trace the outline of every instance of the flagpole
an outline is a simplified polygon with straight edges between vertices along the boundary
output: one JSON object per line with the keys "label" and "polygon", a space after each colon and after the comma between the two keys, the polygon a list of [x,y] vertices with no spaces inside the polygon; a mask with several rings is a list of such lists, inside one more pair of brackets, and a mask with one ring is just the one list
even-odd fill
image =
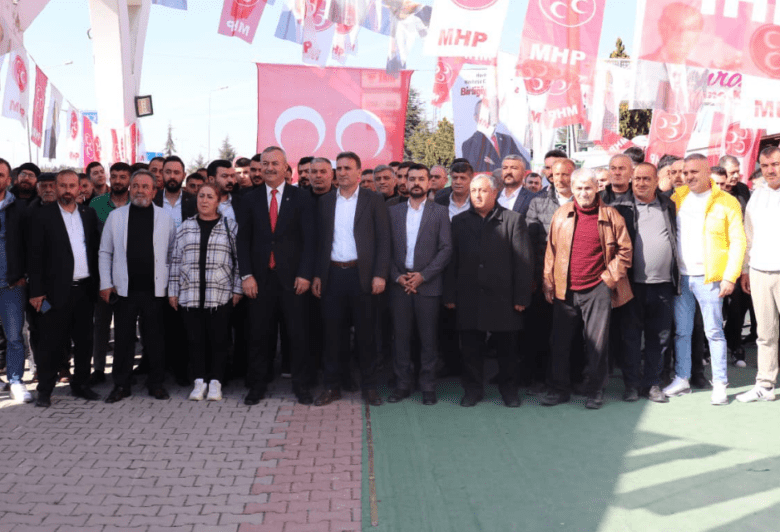
{"label": "flagpole", "polygon": [[27,136],[28,149],[29,161],[32,162],[31,141],[30,137],[29,124],[29,117],[25,115],[25,124],[26,128]]}

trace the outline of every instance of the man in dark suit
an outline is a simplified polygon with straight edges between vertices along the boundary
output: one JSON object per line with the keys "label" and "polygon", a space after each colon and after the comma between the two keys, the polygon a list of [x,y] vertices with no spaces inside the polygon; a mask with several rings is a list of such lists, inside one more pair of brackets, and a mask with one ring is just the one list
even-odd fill
{"label": "man in dark suit", "polygon": [[[162,208],[173,220],[177,230],[183,221],[197,214],[197,206],[196,197],[182,189],[185,176],[185,167],[183,161],[177,156],[173,155],[165,158],[162,166],[163,188],[157,191],[153,201],[155,205]],[[186,335],[180,311],[166,304],[163,308],[164,316],[165,346],[167,369],[173,373],[177,382],[181,387],[191,384],[188,375],[188,356],[186,346],[186,342],[182,340]]]}
{"label": "man in dark suit", "polygon": [[388,399],[392,403],[398,402],[409,396],[414,382],[410,355],[413,333],[416,325],[421,345],[420,385],[423,395],[423,403],[430,406],[436,403],[437,325],[442,288],[443,272],[451,257],[452,251],[450,224],[446,207],[427,200],[430,176],[428,168],[420,164],[414,164],[409,168],[407,184],[409,192],[409,201],[395,206],[389,210],[393,253],[390,268],[390,303],[395,341],[393,363],[397,386]]}
{"label": "man in dark suit", "polygon": [[97,216],[94,210],[76,203],[79,187],[78,175],[69,169],[57,174],[57,203],[40,208],[32,222],[28,272],[30,280],[30,303],[40,315],[37,325],[46,333],[41,336],[37,358],[39,382],[36,406],[47,407],[51,405],[50,397],[55,385],[62,358],[62,348],[71,339],[74,345],[75,372],[70,382],[71,392],[75,396],[90,400],[98,399],[98,395],[88,387],[93,337],[93,308],[99,285],[98,261],[99,233]]}
{"label": "man in dark suit", "polygon": [[343,152],[337,156],[337,175],[339,188],[321,199],[319,205],[319,242],[312,290],[315,296],[321,297],[325,339],[324,376],[325,391],[317,398],[316,406],[326,405],[341,398],[339,385],[341,377],[339,352],[342,346],[341,336],[347,317],[347,312],[351,312],[357,348],[359,353],[363,396],[367,403],[376,406],[383,404],[376,390],[376,347],[374,335],[376,296],[384,291],[390,263],[390,229],[387,209],[382,195],[358,187],[361,169],[360,157],[351,152]]}
{"label": "man in dark suit", "polygon": [[290,358],[293,390],[300,404],[311,404],[313,400],[307,384],[308,354],[305,325],[307,311],[305,294],[311,284],[316,246],[314,204],[308,191],[285,184],[285,177],[288,165],[285,152],[280,148],[271,146],[261,153],[264,184],[242,198],[243,204],[239,220],[238,244],[239,264],[243,290],[249,299],[250,340],[248,350],[248,382],[251,389],[243,401],[248,405],[255,405],[264,397],[268,367],[269,347],[268,334],[276,335],[276,328],[272,332],[268,325],[278,311],[283,317],[291,347]]}
{"label": "man in dark suit", "polygon": [[500,205],[521,215],[524,221],[531,201],[537,194],[525,188],[523,185],[527,170],[524,159],[519,155],[508,155],[502,162],[502,166],[501,170],[504,187],[497,200]]}
{"label": "man in dark suit", "polygon": [[[492,171],[501,168],[502,159],[509,155],[521,155],[519,150],[512,136],[496,132],[494,125],[489,136],[478,130],[462,144],[462,157],[468,160],[477,172]],[[474,117],[475,123],[479,124],[482,102],[481,98],[476,104]]]}
{"label": "man in dark suit", "polygon": [[517,367],[518,333],[522,326],[522,313],[531,301],[532,262],[531,247],[524,224],[519,215],[500,206],[496,202],[501,184],[498,177],[480,175],[473,179],[470,186],[471,206],[469,210],[454,217],[452,221],[453,259],[447,272],[444,302],[450,308],[455,308],[461,336],[463,359],[463,374],[462,381],[465,393],[460,406],[472,407],[483,398],[483,361],[481,353],[488,331],[495,341],[499,369],[498,382],[499,390],[506,405],[510,407],[520,406],[516,380]]}

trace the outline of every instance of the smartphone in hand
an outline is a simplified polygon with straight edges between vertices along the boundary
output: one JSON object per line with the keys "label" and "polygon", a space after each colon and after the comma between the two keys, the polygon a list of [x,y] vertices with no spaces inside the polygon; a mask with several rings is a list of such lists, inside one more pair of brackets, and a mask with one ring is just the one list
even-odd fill
{"label": "smartphone in hand", "polygon": [[39,313],[44,314],[47,312],[51,309],[51,306],[48,300],[44,300],[42,304],[41,305]]}

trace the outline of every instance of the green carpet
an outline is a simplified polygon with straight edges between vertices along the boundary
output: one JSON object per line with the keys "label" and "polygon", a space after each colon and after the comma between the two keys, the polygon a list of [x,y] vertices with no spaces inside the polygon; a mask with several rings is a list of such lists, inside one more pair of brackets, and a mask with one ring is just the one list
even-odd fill
{"label": "green carpet", "polygon": [[521,409],[505,408],[495,387],[488,386],[486,400],[473,409],[458,406],[463,391],[455,381],[439,384],[439,405],[424,408],[419,392],[404,402],[371,409],[378,505],[378,527],[371,527],[368,491],[368,459],[364,449],[363,529],[393,532],[625,531],[705,531],[780,530],[780,402],[744,405],[733,400],[735,394],[749,388],[755,375],[755,353],[747,369],[729,368],[731,405],[717,408],[709,404],[709,392],[700,392],[660,405],[643,400],[631,404],[620,401],[623,383],[613,377],[607,392],[607,404],[599,411],[585,411],[583,398],[575,396],[570,404],[549,408],[541,407],[536,399],[524,395]]}

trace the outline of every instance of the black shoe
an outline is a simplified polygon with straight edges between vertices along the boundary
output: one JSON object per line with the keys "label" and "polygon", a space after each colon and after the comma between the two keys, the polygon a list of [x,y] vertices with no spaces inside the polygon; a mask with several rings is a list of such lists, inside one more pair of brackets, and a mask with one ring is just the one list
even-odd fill
{"label": "black shoe", "polygon": [[337,400],[341,400],[341,390],[337,389],[327,389],[320,394],[313,404],[316,406],[325,406]]}
{"label": "black shoe", "polygon": [[570,395],[554,391],[548,391],[548,393],[542,397],[540,401],[543,406],[554,406],[565,403],[569,402],[570,399]]}
{"label": "black shoe", "polygon": [[132,374],[135,375],[145,375],[149,373],[149,365],[147,364],[141,363],[135,368],[133,370]]}
{"label": "black shoe", "polygon": [[161,386],[149,389],[149,395],[153,397],[157,400],[166,400],[171,398],[165,388]]}
{"label": "black shoe", "polygon": [[746,345],[750,345],[755,344],[757,339],[757,335],[752,333],[743,338],[742,340],[742,344]]}
{"label": "black shoe", "polygon": [[51,406],[51,397],[47,394],[43,394],[39,393],[36,401],[34,406],[38,407],[47,408]]}
{"label": "black shoe", "polygon": [[387,400],[388,403],[397,403],[409,397],[412,393],[408,390],[395,389],[390,395]]}
{"label": "black shoe", "polygon": [[382,406],[383,402],[377,391],[374,389],[370,389],[363,392],[363,398],[365,402],[371,406]]}
{"label": "black shoe", "polygon": [[545,384],[541,382],[538,382],[531,385],[526,391],[527,394],[533,396],[544,396],[547,392],[547,388]]}
{"label": "black shoe", "polygon": [[313,404],[314,400],[312,394],[308,389],[307,389],[297,391],[295,394],[299,404],[305,405],[309,405]]}
{"label": "black shoe", "polygon": [[431,391],[429,392],[422,392],[422,400],[423,404],[428,406],[437,404],[437,397],[435,391]]}
{"label": "black shoe", "polygon": [[175,375],[175,381],[178,386],[183,387],[188,387],[192,386],[192,382],[185,376],[179,375]]}
{"label": "black shoe", "polygon": [[97,400],[101,397],[97,393],[92,390],[87,386],[75,385],[71,384],[71,393],[74,397],[78,397],[90,401]]}
{"label": "black shoe", "polygon": [[265,394],[265,388],[261,387],[257,387],[255,388],[251,388],[247,395],[245,396],[244,400],[244,404],[249,406],[256,405],[264,398]]}
{"label": "black shoe", "polygon": [[501,393],[502,398],[506,406],[512,408],[521,407],[521,401],[516,390],[512,392]]}
{"label": "black shoe", "polygon": [[590,395],[587,399],[585,406],[586,409],[600,409],[603,405],[604,402],[603,397],[603,392],[600,391]]}
{"label": "black shoe", "polygon": [[88,383],[91,387],[92,386],[98,385],[106,382],[106,377],[104,371],[94,371],[90,376]]}
{"label": "black shoe", "polygon": [[482,395],[476,392],[471,392],[467,391],[459,404],[463,407],[473,407],[483,399]]}
{"label": "black shoe", "polygon": [[585,383],[577,383],[572,386],[572,391],[574,395],[583,396],[587,396],[587,393]]}
{"label": "black shoe", "polygon": [[647,398],[651,401],[658,403],[668,403],[669,399],[663,392],[659,386],[652,386],[647,393]]}
{"label": "black shoe", "polygon": [[631,386],[627,386],[624,392],[622,399],[627,402],[636,402],[639,398],[639,394],[637,388]]}
{"label": "black shoe", "polygon": [[109,403],[114,403],[119,401],[131,395],[130,389],[124,388],[119,386],[115,386],[112,390],[104,402]]}
{"label": "black shoe", "polygon": [[692,388],[699,389],[710,389],[711,385],[709,381],[705,378],[703,374],[698,373],[691,376],[689,383]]}

